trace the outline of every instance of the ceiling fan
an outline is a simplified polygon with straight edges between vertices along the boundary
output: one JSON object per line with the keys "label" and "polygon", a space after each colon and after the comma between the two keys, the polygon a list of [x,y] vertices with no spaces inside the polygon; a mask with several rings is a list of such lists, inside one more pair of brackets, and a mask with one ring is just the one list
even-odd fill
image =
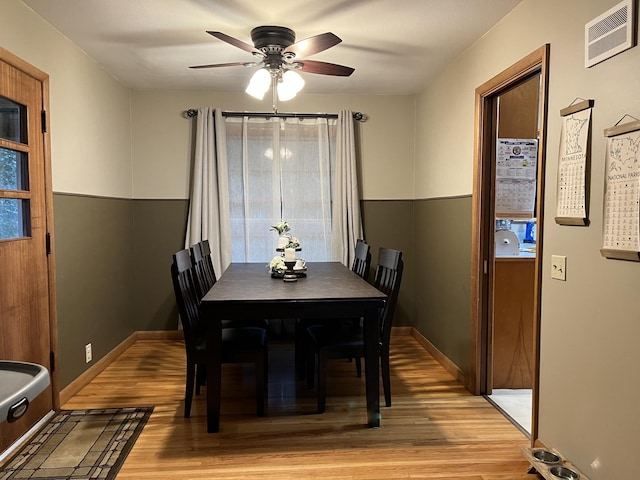
{"label": "ceiling fan", "polygon": [[274,88],[274,97],[277,88],[280,100],[291,98],[303,87],[304,81],[300,76],[296,74],[296,70],[301,72],[336,76],[349,76],[354,72],[354,68],[337,64],[300,58],[317,54],[339,44],[342,40],[331,32],[321,34],[296,42],[294,31],[286,27],[278,26],[259,26],[251,30],[251,36],[254,46],[221,32],[215,31],[206,31],[211,35],[221,40],[256,56],[260,60],[252,62],[236,62],[190,66],[189,68],[198,69],[238,66],[252,67],[257,65],[262,67],[254,74],[246,92],[260,99],[272,84]]}

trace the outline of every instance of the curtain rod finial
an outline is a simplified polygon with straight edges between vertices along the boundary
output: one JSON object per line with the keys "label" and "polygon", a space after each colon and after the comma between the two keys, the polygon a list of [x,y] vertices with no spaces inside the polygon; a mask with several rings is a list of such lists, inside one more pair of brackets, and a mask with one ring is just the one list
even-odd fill
{"label": "curtain rod finial", "polygon": [[361,112],[354,112],[353,115],[353,119],[357,121],[364,122],[365,122],[368,120],[368,116],[365,114]]}

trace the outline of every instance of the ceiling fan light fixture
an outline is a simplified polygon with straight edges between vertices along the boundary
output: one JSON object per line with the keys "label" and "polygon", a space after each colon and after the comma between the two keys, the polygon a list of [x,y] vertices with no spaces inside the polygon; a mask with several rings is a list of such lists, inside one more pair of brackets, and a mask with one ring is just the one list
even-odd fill
{"label": "ceiling fan light fixture", "polygon": [[262,100],[265,94],[269,89],[271,85],[271,76],[267,69],[261,68],[254,73],[245,91],[247,93],[257,99]]}
{"label": "ceiling fan light fixture", "polygon": [[303,88],[305,83],[303,78],[296,72],[291,70],[285,71],[277,85],[277,91],[279,100],[284,101],[294,98],[299,91]]}

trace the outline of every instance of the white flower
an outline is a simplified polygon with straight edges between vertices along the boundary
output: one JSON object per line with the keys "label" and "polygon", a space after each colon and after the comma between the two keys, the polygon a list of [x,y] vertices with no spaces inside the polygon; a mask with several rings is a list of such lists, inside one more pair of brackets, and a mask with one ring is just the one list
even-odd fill
{"label": "white flower", "polygon": [[275,256],[270,262],[268,266],[268,269],[269,267],[271,273],[284,273],[287,269],[287,268],[284,262],[284,258],[281,256]]}
{"label": "white flower", "polygon": [[273,227],[272,225],[271,229],[276,231],[281,235],[286,233],[290,231],[290,227],[288,223],[285,221],[281,221],[277,223]]}
{"label": "white flower", "polygon": [[300,247],[300,242],[298,238],[296,237],[290,237],[288,245],[284,248],[296,248]]}

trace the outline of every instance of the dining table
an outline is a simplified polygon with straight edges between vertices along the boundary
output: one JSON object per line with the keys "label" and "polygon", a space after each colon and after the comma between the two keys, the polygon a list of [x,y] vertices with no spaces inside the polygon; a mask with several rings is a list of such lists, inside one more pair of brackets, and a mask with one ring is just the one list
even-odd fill
{"label": "dining table", "polygon": [[222,320],[250,321],[258,319],[322,319],[326,322],[336,321],[337,326],[341,318],[362,318],[364,339],[367,423],[369,427],[380,427],[379,382],[379,310],[384,307],[387,296],[339,262],[309,262],[296,281],[285,281],[281,278],[273,278],[264,263],[231,263],[218,280],[204,296],[201,302],[201,314],[205,326],[207,346],[206,397],[207,431],[211,433],[220,431],[221,384],[221,342]]}

